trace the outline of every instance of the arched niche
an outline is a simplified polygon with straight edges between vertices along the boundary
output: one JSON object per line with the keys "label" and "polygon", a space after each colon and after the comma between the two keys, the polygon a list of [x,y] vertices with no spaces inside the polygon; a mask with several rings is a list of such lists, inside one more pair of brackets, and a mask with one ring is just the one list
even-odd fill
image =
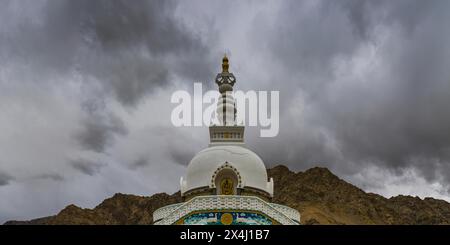
{"label": "arched niche", "polygon": [[238,188],[242,188],[242,182],[241,177],[237,169],[227,162],[222,165],[215,171],[213,177],[212,175],[211,183],[210,187],[216,189],[216,195],[238,195]]}

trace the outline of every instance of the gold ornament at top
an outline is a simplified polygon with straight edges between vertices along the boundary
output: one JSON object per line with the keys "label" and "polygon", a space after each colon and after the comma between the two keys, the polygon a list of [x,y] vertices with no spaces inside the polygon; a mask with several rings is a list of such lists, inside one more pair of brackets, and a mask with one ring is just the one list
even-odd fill
{"label": "gold ornament at top", "polygon": [[226,55],[226,53],[223,58],[222,63],[223,72],[228,72],[229,66],[228,59]]}

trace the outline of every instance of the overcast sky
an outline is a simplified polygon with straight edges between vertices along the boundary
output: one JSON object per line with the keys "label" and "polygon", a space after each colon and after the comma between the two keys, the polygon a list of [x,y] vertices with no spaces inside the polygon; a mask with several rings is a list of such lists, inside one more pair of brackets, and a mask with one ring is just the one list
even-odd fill
{"label": "overcast sky", "polygon": [[450,201],[450,28],[450,0],[345,1],[203,1],[129,1],[1,0],[0,17],[0,223],[12,219],[29,219],[54,214],[69,204],[90,208],[117,192],[145,195],[161,192],[175,192],[191,158],[209,143],[207,127],[177,128],[170,123],[170,112],[176,105],[170,103],[171,94],[178,89],[193,90],[193,82],[201,82],[208,88],[216,88],[213,79],[220,70],[221,58],[226,52],[230,59],[230,69],[238,79],[235,88],[242,90],[280,90],[280,132],[276,138],[260,138],[258,127],[246,129],[246,145],[262,157],[268,167],[283,164],[296,171],[302,171],[314,166],[327,167],[340,177],[368,191],[379,193],[387,197],[400,194],[430,196]]}

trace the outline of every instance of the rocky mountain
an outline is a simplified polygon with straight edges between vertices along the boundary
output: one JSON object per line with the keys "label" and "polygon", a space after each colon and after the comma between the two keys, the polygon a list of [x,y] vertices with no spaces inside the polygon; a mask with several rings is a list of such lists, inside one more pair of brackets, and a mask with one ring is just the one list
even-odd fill
{"label": "rocky mountain", "polygon": [[312,168],[304,172],[293,173],[286,166],[278,166],[269,170],[269,175],[274,178],[275,188],[274,202],[284,204],[299,210],[302,216],[302,223],[305,224],[450,224],[450,203],[444,201],[431,198],[421,199],[417,197],[405,196],[397,196],[388,199],[382,196],[371,193],[367,193],[360,189],[340,179],[325,168]]}
{"label": "rocky mountain", "polygon": [[[367,193],[337,177],[325,168],[312,168],[304,172],[292,172],[286,167],[281,165],[268,170],[269,176],[274,177],[275,189],[274,202],[287,205],[300,211],[303,224],[450,224],[450,203],[432,198],[421,199],[417,197],[405,196],[397,196],[388,199],[377,194]],[[160,193],[149,197],[121,194],[116,194],[112,197],[105,200],[93,209],[83,209],[74,205],[69,205],[56,215],[28,221],[7,221],[6,225],[69,224],[152,224],[152,212],[160,207],[181,201],[180,192],[171,195]]]}

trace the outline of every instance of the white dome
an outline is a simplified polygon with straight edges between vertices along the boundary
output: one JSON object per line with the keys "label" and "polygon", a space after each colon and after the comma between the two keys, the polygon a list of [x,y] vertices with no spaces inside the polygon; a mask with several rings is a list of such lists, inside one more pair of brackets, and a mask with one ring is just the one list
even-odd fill
{"label": "white dome", "polygon": [[242,180],[242,187],[252,187],[266,192],[272,195],[273,193],[273,181],[268,182],[267,172],[264,164],[260,157],[250,150],[242,146],[234,145],[218,145],[209,147],[199,152],[191,161],[188,165],[186,179],[181,178],[181,192],[184,193],[190,190],[201,187],[211,186],[211,182],[214,175],[215,171],[226,163],[236,169]]}

